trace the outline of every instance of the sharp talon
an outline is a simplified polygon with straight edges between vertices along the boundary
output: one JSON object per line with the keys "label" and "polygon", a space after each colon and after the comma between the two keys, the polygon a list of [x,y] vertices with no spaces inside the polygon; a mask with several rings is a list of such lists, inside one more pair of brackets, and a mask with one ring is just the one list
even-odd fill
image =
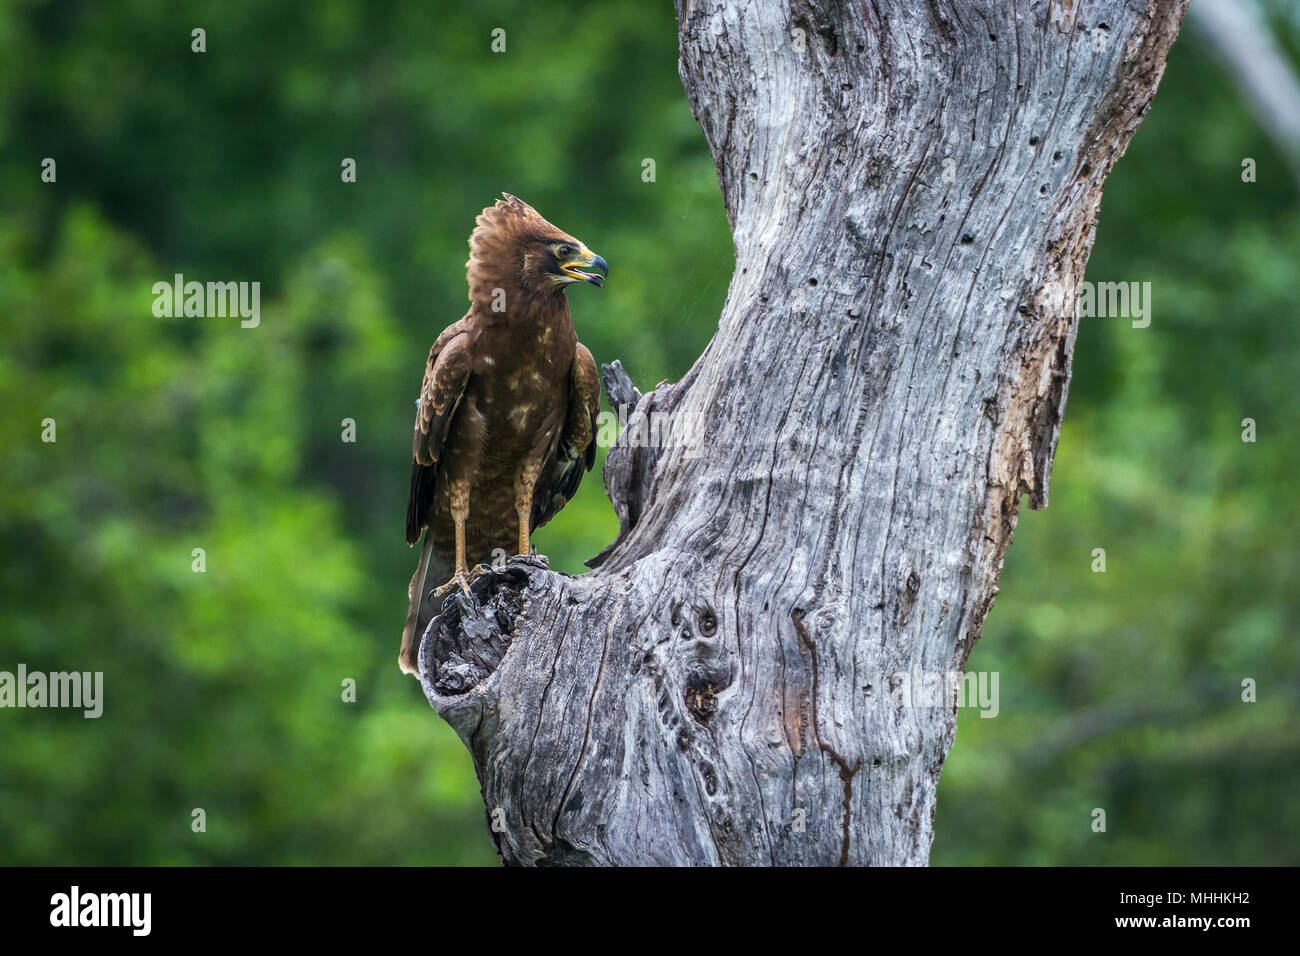
{"label": "sharp talon", "polygon": [[449,581],[429,591],[429,599],[433,601],[440,601],[458,588],[466,597],[471,596],[471,583],[483,574],[492,571],[491,565],[484,563],[476,565],[467,572],[457,571]]}
{"label": "sharp talon", "polygon": [[430,591],[430,599],[436,601],[440,601],[453,591],[461,584],[459,576],[454,576],[450,580]]}

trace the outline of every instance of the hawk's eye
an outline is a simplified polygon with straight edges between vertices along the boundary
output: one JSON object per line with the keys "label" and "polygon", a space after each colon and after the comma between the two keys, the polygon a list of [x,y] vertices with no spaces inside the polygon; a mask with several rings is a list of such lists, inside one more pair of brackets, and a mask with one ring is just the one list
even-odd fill
{"label": "hawk's eye", "polygon": [[574,249],[568,245],[561,245],[555,250],[557,257],[563,259],[567,259],[574,253]]}

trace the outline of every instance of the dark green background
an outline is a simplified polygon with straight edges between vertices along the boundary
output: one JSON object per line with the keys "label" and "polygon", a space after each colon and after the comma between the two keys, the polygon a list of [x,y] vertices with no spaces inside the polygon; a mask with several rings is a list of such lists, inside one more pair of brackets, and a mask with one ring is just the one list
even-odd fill
{"label": "dark green background", "polygon": [[[682,375],[715,331],[733,259],[714,171],[677,79],[675,22],[668,2],[397,4],[346,0],[258,5],[129,1],[0,4],[0,549],[0,670],[104,670],[106,713],[0,710],[0,863],[494,863],[469,755],[394,665],[414,555],[402,543],[410,422],[428,343],[465,310],[465,240],[476,213],[502,190],[517,193],[610,260],[607,288],[570,290],[578,333],[602,362],[620,356],[642,386]],[[1192,31],[1176,47],[1155,105],[1109,183],[1089,279],[1153,283],[1152,326],[1084,319],[1048,512],[1025,512],[1001,580],[1002,592],[968,666],[1000,672],[1001,714],[991,721],[966,710],[940,786],[934,863],[1300,863],[1297,452],[1300,225],[1295,180]],[[197,280],[261,281],[262,325],[250,331],[229,319],[154,319],[151,285],[178,272]],[[576,572],[617,528],[597,473],[536,543],[559,568]],[[1259,703],[1239,702],[1244,677],[1258,680]],[[189,52],[193,27],[207,29],[207,53]],[[45,156],[58,160],[56,185],[39,181]],[[1242,158],[1258,160],[1258,183],[1241,182]],[[342,158],[357,159],[358,182],[340,182]],[[1107,809],[1108,832],[1090,832],[1092,808]],[[39,441],[45,417],[57,420],[57,444]],[[1258,422],[1258,442],[1241,442],[1242,418]],[[506,29],[507,53],[489,51],[495,27]],[[190,571],[194,547],[206,549],[207,573]],[[357,442],[340,441],[342,419],[356,419]],[[207,832],[190,831],[194,807],[207,810]],[[1090,572],[1096,547],[1107,549],[1107,573]],[[343,679],[356,679],[358,702],[341,702]],[[642,182],[642,159],[655,159],[657,181]],[[1295,55],[1295,22],[1277,25]]]}

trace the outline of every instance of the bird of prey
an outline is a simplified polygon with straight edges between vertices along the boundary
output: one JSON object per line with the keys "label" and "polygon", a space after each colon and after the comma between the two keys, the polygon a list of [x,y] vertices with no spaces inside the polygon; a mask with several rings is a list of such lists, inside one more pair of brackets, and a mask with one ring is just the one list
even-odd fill
{"label": "bird of prey", "polygon": [[[531,553],[530,533],[550,520],[575,493],[582,476],[593,467],[600,384],[592,353],[577,340],[564,289],[577,281],[602,286],[609,269],[605,260],[511,194],[482,211],[469,240],[468,278],[470,310],[438,336],[429,353],[416,413],[406,531],[408,546],[425,537],[409,590],[410,603],[398,661],[403,672],[416,674],[419,642],[440,598],[457,585],[468,594],[471,566],[491,561],[494,556]],[[449,578],[443,586],[432,590],[428,584]]]}

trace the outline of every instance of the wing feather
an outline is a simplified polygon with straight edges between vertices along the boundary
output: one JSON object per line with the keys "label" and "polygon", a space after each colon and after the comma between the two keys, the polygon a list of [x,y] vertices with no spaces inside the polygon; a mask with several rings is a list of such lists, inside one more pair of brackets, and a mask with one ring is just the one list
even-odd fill
{"label": "wing feather", "polygon": [[563,434],[554,454],[543,470],[534,494],[533,529],[541,527],[554,517],[575,494],[585,473],[594,467],[601,386],[594,357],[586,347],[578,342],[570,373],[566,417]]}
{"label": "wing feather", "polygon": [[468,383],[472,366],[471,336],[463,329],[464,319],[445,330],[431,348],[417,406],[412,448],[413,460],[406,533],[408,544],[415,545],[427,521],[428,510],[432,503],[446,440]]}

